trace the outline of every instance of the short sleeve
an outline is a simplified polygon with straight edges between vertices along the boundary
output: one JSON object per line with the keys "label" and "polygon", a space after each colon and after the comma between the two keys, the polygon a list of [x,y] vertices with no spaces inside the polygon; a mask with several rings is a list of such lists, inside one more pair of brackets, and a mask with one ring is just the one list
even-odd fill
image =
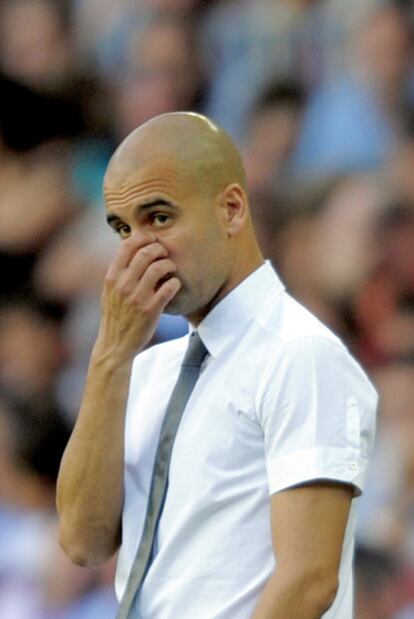
{"label": "short sleeve", "polygon": [[321,479],[353,484],[356,496],[362,492],[367,464],[373,447],[377,398],[375,390],[361,368],[341,343],[319,336],[305,336],[285,343],[269,363],[264,374],[258,396],[257,411],[264,435],[265,455],[270,494],[297,485]]}

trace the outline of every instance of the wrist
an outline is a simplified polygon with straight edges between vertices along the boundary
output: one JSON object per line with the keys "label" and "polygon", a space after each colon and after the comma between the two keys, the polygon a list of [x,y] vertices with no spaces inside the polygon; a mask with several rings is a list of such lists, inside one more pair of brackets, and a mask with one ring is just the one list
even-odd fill
{"label": "wrist", "polygon": [[135,357],[137,353],[126,352],[125,350],[121,350],[114,346],[108,346],[98,341],[96,341],[91,354],[91,364],[96,367],[100,367],[109,371],[124,370],[130,371]]}

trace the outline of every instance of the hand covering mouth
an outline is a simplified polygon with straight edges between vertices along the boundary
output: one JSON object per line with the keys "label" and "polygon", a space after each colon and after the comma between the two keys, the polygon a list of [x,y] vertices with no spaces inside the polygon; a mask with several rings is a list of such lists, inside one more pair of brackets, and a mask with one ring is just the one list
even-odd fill
{"label": "hand covering mouth", "polygon": [[175,275],[173,272],[169,272],[171,273],[168,273],[158,280],[158,281],[154,289],[155,292],[157,292],[164,283],[170,279]]}

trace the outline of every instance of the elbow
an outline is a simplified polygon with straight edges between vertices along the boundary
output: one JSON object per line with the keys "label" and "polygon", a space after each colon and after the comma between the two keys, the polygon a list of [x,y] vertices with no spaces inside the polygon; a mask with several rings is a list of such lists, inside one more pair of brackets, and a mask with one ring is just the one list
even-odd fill
{"label": "elbow", "polygon": [[102,563],[106,560],[106,557],[102,557],[96,550],[89,545],[84,543],[80,540],[72,540],[63,534],[59,534],[59,543],[61,548],[72,563],[84,567],[90,567],[98,565]]}
{"label": "elbow", "polygon": [[314,617],[318,619],[325,613],[327,612],[334,602],[339,588],[339,582],[337,577],[319,575],[314,577],[308,582],[308,586],[305,589],[305,597],[307,600],[307,605],[310,610],[310,616]]}
{"label": "elbow", "polygon": [[70,544],[61,538],[59,538],[59,542],[60,546],[64,552],[71,562],[79,566],[85,567],[89,567],[98,564],[93,561],[91,554],[86,551],[81,545]]}
{"label": "elbow", "polygon": [[108,537],[103,535],[88,535],[86,538],[84,534],[76,534],[69,532],[61,525],[59,529],[59,535],[58,540],[60,546],[72,563],[84,567],[91,567],[100,565],[110,559],[119,547],[119,542],[110,543]]}
{"label": "elbow", "polygon": [[326,589],[326,590],[321,592],[320,598],[318,601],[319,607],[317,611],[317,616],[318,618],[322,615],[327,612],[334,602],[337,594],[338,589],[338,585],[337,585]]}
{"label": "elbow", "polygon": [[281,593],[293,606],[297,612],[297,616],[302,616],[308,619],[320,619],[334,603],[338,591],[339,585],[337,574],[324,569],[317,569],[316,566],[311,566],[298,570],[296,565],[294,570],[287,573],[281,569],[277,570],[274,575],[279,584],[278,589]]}

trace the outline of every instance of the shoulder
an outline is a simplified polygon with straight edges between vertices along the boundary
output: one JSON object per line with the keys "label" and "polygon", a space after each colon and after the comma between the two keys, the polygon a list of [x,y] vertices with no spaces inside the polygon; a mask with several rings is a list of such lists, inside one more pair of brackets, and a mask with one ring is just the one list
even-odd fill
{"label": "shoulder", "polygon": [[266,366],[262,375],[261,392],[278,390],[295,389],[299,388],[306,392],[306,386],[318,383],[334,386],[338,389],[352,386],[352,390],[365,393],[367,398],[376,400],[376,392],[363,369],[338,336],[334,333],[306,308],[285,292],[275,308],[265,308],[258,319],[261,329],[268,333],[268,344],[271,348],[267,357]]}
{"label": "shoulder", "polygon": [[309,337],[321,338],[339,346],[345,347],[339,337],[320,320],[308,309],[286,292],[284,292],[280,295],[278,295],[276,303],[270,303],[261,309],[257,317],[257,322],[261,328],[269,334],[276,341],[281,345],[293,344],[300,341],[304,338]]}

